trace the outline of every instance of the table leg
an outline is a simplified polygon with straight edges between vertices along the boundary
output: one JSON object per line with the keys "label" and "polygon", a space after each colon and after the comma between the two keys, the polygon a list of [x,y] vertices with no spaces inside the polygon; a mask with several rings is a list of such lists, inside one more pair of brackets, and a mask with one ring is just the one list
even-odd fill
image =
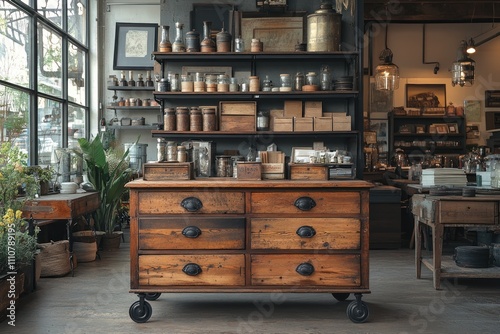
{"label": "table leg", "polygon": [[73,254],[73,243],[71,229],[72,231],[71,225],[72,227],[72,219],[68,219],[66,226],[67,234],[69,245],[69,258],[71,271],[72,277],[74,277],[74,273]]}
{"label": "table leg", "polygon": [[442,251],[443,239],[443,226],[437,222],[432,225],[433,257],[434,281],[434,285],[435,289],[440,290],[441,272]]}
{"label": "table leg", "polygon": [[421,277],[422,254],[421,228],[420,223],[420,222],[417,216],[414,216],[414,226],[415,248],[415,257],[416,275],[417,279],[420,279]]}

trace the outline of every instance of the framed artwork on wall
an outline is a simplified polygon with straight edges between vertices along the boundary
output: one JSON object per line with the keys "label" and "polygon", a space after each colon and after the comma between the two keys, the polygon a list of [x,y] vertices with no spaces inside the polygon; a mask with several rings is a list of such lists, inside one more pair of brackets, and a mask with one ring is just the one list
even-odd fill
{"label": "framed artwork on wall", "polygon": [[446,105],[446,84],[406,84],[406,108],[415,108],[422,109],[425,114],[444,114]]}
{"label": "framed artwork on wall", "polygon": [[114,57],[113,60],[113,70],[153,70],[154,64],[152,57],[152,53],[157,50],[158,34],[158,24],[154,23],[124,23],[116,22]]}

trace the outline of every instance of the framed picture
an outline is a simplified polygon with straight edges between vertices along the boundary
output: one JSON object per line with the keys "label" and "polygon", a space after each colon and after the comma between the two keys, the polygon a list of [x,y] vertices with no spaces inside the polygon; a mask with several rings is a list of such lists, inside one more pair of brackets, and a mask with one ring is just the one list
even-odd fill
{"label": "framed picture", "polygon": [[444,115],[446,104],[446,84],[406,84],[406,108],[416,108],[423,109],[425,113],[431,113],[436,112],[437,115],[441,110]]}
{"label": "framed picture", "polygon": [[426,128],[424,124],[416,124],[415,127],[415,132],[418,134],[425,134],[426,132]]}
{"label": "framed picture", "polygon": [[266,52],[294,52],[296,43],[303,43],[306,36],[305,27],[306,16],[307,12],[296,12],[283,14],[279,16],[273,17],[266,16],[265,13],[257,12],[242,12],[241,27],[242,38],[247,49],[249,49],[252,39],[259,39],[263,44],[263,50]]}
{"label": "framed picture", "polygon": [[152,53],[156,51],[158,39],[158,24],[154,23],[121,23],[117,22],[116,24],[113,66],[113,70],[153,70],[154,64],[152,57]]}
{"label": "framed picture", "polygon": [[456,123],[451,123],[447,125],[449,126],[448,127],[449,133],[453,134],[457,134],[458,132],[458,124]]}
{"label": "framed picture", "polygon": [[481,120],[481,101],[479,100],[464,100],[464,112],[468,123],[469,122],[480,122]]}
{"label": "framed picture", "polygon": [[227,77],[232,77],[232,67],[228,66],[182,66],[181,72],[182,70],[182,75],[190,75],[194,78],[195,73],[201,73],[203,76],[212,74],[215,75],[219,75],[224,74],[229,76]]}
{"label": "framed picture", "polygon": [[448,124],[435,124],[436,133],[439,134],[445,134],[449,133],[449,129]]}
{"label": "framed picture", "polygon": [[292,147],[292,154],[291,161],[294,163],[310,163],[311,161],[311,157],[315,157],[316,153],[316,151],[311,147]]}

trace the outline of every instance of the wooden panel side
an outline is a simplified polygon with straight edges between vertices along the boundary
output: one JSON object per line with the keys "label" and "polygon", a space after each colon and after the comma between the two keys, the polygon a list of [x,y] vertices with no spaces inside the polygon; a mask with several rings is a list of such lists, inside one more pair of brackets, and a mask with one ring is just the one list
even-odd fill
{"label": "wooden panel side", "polygon": [[453,201],[449,201],[441,200],[439,204],[441,205],[440,216],[440,222],[444,224],[479,224],[494,225],[498,220],[498,206],[497,202],[460,201],[461,202]]}

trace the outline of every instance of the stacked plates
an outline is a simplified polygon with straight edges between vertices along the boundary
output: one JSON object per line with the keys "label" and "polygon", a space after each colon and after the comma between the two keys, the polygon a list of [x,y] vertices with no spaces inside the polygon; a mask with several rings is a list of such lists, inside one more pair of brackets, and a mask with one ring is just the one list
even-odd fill
{"label": "stacked plates", "polygon": [[340,78],[334,82],[334,89],[340,91],[354,90],[353,89],[353,77],[351,76],[345,76]]}
{"label": "stacked plates", "polygon": [[62,182],[61,184],[61,188],[60,193],[63,194],[75,194],[78,188],[78,187],[77,183],[73,182]]}

